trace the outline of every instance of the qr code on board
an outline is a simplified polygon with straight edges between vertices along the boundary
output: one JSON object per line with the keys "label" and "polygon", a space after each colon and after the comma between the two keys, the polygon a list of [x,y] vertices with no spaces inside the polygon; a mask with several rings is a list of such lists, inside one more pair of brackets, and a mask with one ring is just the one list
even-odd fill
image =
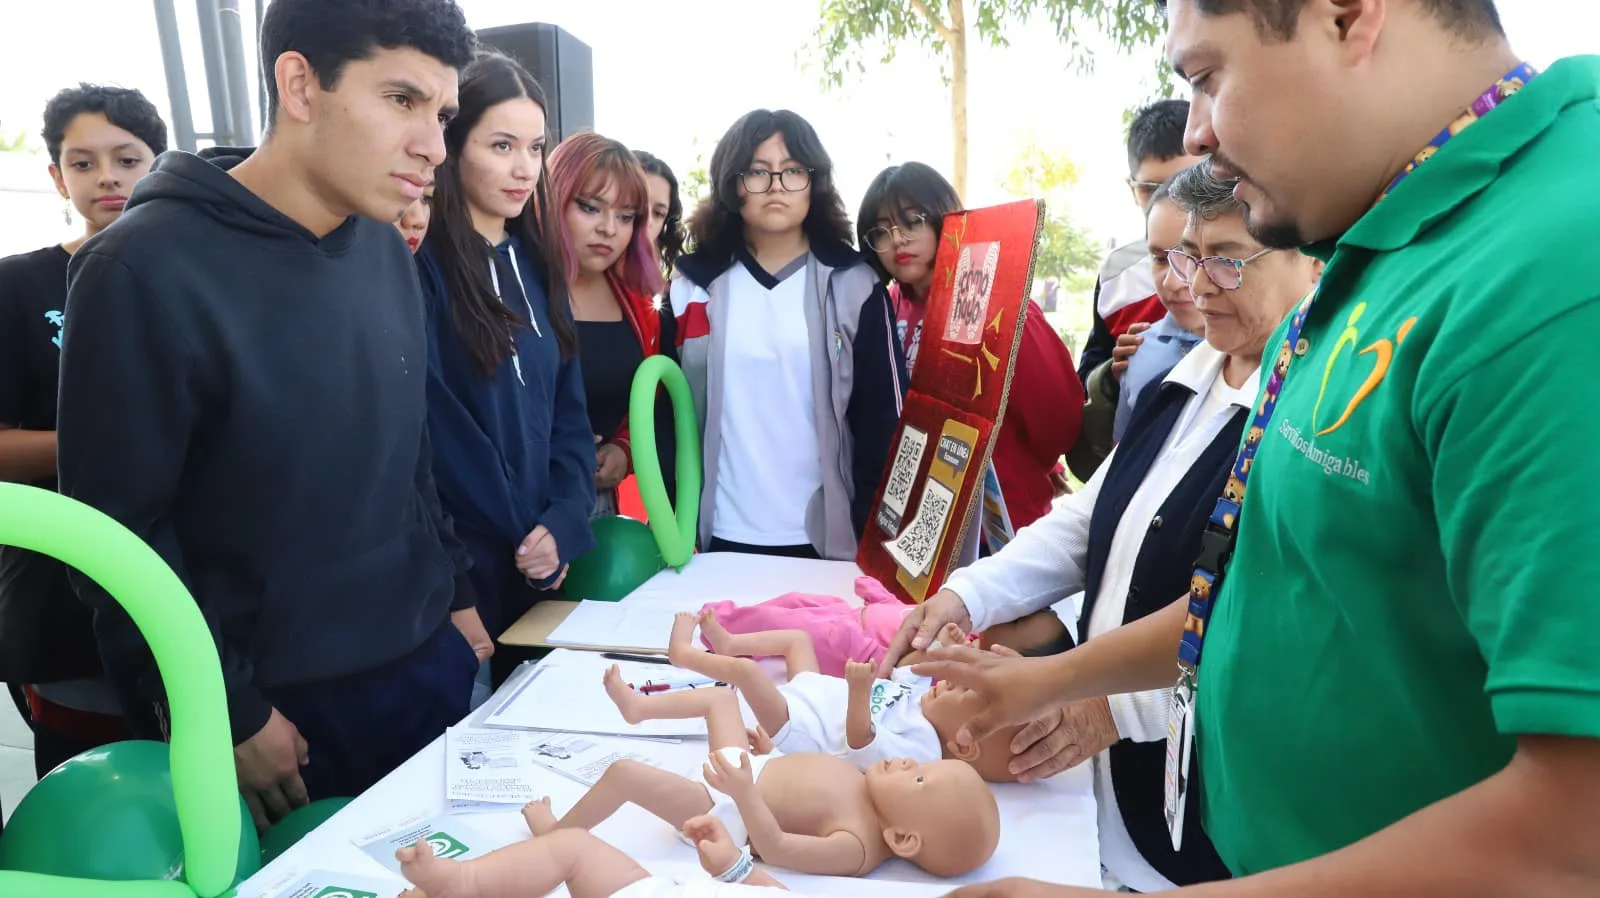
{"label": "qr code on board", "polygon": [[938,481],[929,480],[926,484],[916,515],[907,529],[889,545],[890,551],[900,565],[915,578],[925,576],[932,568],[955,498],[954,493]]}
{"label": "qr code on board", "polygon": [[904,515],[927,442],[927,433],[906,425],[903,430],[885,490],[884,501],[895,513],[896,518]]}

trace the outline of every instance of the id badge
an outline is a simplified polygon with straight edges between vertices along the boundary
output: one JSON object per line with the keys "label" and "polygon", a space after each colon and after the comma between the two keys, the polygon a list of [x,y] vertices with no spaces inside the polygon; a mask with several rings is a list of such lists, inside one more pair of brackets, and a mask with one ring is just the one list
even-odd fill
{"label": "id badge", "polygon": [[1185,667],[1173,691],[1168,719],[1167,752],[1164,787],[1164,811],[1174,851],[1181,851],[1186,806],[1193,752],[1195,680],[1193,670]]}

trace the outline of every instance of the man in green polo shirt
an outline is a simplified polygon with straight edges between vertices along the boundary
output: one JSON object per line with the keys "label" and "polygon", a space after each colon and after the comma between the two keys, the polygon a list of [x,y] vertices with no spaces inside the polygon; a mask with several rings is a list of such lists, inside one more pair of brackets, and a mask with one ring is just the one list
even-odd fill
{"label": "man in green polo shirt", "polygon": [[[1277,356],[1229,492],[1244,495],[1231,555],[1208,622],[1185,601],[1058,658],[1003,661],[948,648],[917,670],[980,689],[991,704],[963,736],[980,738],[1001,723],[1025,721],[1066,700],[1143,689],[1174,680],[1174,647],[1186,626],[1204,636],[1195,714],[1199,791],[1206,831],[1239,880],[1188,889],[1196,898],[1367,896],[1565,898],[1600,894],[1600,554],[1591,537],[1600,491],[1592,463],[1600,444],[1600,417],[1586,400],[1600,367],[1590,336],[1600,328],[1600,149],[1600,57],[1568,58],[1538,73],[1510,51],[1491,0],[1170,0],[1167,56],[1194,91],[1187,149],[1210,157],[1250,210],[1251,231],[1267,245],[1304,248],[1328,264],[1304,318],[1279,329]],[[1077,890],[1013,881],[960,891],[962,895],[1073,895]]]}

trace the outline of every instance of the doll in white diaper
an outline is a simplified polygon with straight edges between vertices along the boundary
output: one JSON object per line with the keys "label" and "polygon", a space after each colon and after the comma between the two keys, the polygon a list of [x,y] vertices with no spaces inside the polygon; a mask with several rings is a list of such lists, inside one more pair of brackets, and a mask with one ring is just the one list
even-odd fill
{"label": "doll in white diaper", "polygon": [[786,886],[752,864],[750,856],[713,815],[687,820],[683,829],[696,846],[701,865],[712,879],[679,880],[650,874],[629,856],[584,830],[559,829],[547,799],[527,805],[522,812],[535,838],[502,848],[477,859],[463,862],[437,857],[424,842],[398,850],[403,875],[417,887],[402,894],[401,898],[538,898],[565,884],[572,898],[758,898],[786,891]]}

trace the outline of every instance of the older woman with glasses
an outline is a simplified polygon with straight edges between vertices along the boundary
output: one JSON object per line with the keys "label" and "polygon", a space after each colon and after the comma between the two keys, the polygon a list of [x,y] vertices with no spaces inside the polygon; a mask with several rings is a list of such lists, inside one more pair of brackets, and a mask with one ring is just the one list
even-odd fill
{"label": "older woman with glasses", "polygon": [[[1127,434],[1089,483],[994,556],[955,573],[939,593],[911,614],[886,662],[892,664],[907,645],[921,647],[948,621],[976,631],[1040,611],[1082,589],[1086,593],[1078,630],[1088,640],[1167,606],[1186,591],[1209,513],[1226,480],[1258,388],[1257,375],[1270,335],[1320,277],[1320,263],[1293,251],[1269,251],[1249,235],[1231,184],[1216,179],[1207,161],[1174,176],[1169,193],[1188,217],[1181,242],[1168,253],[1173,270],[1187,285],[1205,321],[1205,340],[1141,396]],[[1187,821],[1182,852],[1174,852],[1163,815],[1163,781],[1169,689],[1086,701],[1055,712],[1018,735],[1012,769],[1032,779],[1051,775],[1093,757],[1099,803],[1102,859],[1111,877],[1140,893],[1226,877],[1227,872],[1195,820]]]}

